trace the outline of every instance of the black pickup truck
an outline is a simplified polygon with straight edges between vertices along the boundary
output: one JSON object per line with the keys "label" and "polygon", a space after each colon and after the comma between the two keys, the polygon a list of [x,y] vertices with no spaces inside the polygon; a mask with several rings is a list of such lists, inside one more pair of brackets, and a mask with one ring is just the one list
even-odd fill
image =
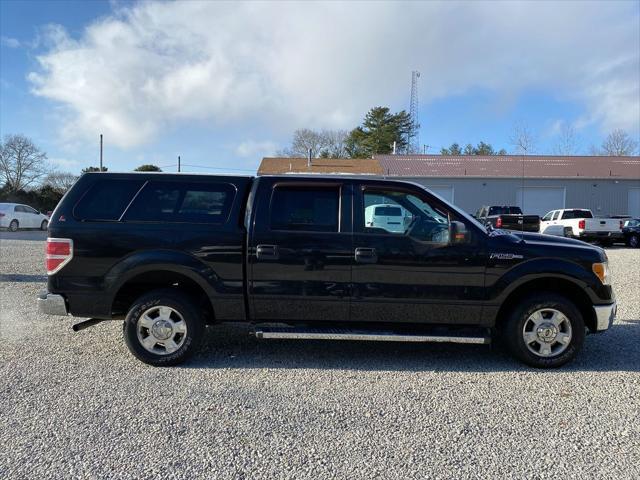
{"label": "black pickup truck", "polygon": [[[489,231],[472,217],[415,183],[339,176],[273,176],[253,177],[138,173],[131,174],[91,173],[81,176],[52,214],[46,248],[48,289],[38,296],[41,312],[89,318],[73,326],[75,331],[104,320],[124,319],[124,339],[133,355],[152,365],[172,365],[184,360],[195,350],[207,325],[222,322],[249,322],[257,338],[294,338],[429,342],[488,343],[501,338],[516,357],[535,367],[557,367],[572,359],[581,348],[586,333],[606,330],[615,318],[616,304],[609,280],[606,252],[573,239],[525,233],[517,235],[499,230]],[[404,232],[365,225],[365,208],[380,204],[399,205],[407,212]]]}
{"label": "black pickup truck", "polygon": [[514,206],[483,206],[477,212],[475,217],[484,225],[499,229],[520,231],[533,232],[539,232],[540,226],[540,217],[536,215],[524,215],[520,207]]}

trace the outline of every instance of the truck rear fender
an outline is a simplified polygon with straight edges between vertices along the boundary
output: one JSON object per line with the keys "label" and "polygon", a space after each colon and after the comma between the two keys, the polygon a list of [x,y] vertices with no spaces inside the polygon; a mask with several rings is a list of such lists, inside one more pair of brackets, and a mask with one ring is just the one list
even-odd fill
{"label": "truck rear fender", "polygon": [[[210,268],[192,256],[180,251],[168,250],[148,250],[130,255],[112,267],[104,278],[104,291],[109,292],[114,315],[123,314],[136,296],[146,293],[140,289],[159,288],[173,285],[188,291],[196,297],[205,300],[202,306],[211,319],[221,316],[226,317],[227,304],[234,303],[244,317],[244,308],[242,284],[234,286],[235,282],[223,280]],[[220,307],[223,311],[219,316],[217,311]]]}

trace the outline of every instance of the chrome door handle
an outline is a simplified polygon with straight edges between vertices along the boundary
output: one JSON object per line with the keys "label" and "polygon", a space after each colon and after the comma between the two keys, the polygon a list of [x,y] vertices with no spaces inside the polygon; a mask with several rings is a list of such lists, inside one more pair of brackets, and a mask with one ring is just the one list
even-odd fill
{"label": "chrome door handle", "polygon": [[366,248],[360,247],[355,249],[354,257],[356,262],[361,263],[377,263],[378,257],[375,248]]}
{"label": "chrome door handle", "polygon": [[256,248],[256,255],[257,259],[262,260],[275,260],[279,259],[279,253],[277,245],[258,245]]}

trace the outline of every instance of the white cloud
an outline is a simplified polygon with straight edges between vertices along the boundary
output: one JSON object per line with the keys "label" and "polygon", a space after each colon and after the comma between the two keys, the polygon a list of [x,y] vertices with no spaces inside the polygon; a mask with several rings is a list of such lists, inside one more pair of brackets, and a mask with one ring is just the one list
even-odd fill
{"label": "white cloud", "polygon": [[61,168],[69,170],[76,170],[80,166],[80,162],[76,160],[65,158],[59,158],[49,158],[49,162],[54,165]]}
{"label": "white cloud", "polygon": [[247,140],[237,145],[234,152],[238,157],[255,159],[274,155],[278,147],[276,143],[271,141],[261,141]]}
{"label": "white cloud", "polygon": [[20,47],[21,45],[20,41],[14,38],[9,37],[5,36],[0,36],[0,46],[6,47],[14,49]]}
{"label": "white cloud", "polygon": [[506,103],[524,89],[543,89],[585,105],[589,115],[585,122],[596,122],[603,129],[618,128],[639,129],[640,91],[638,73],[640,68],[639,13],[635,2],[578,2],[360,3],[293,3],[146,2],[115,9],[113,14],[87,26],[80,38],[72,38],[60,27],[50,27],[48,51],[38,57],[40,70],[29,75],[34,93],[61,103],[66,111],[63,132],[66,138],[95,138],[100,131],[119,147],[130,147],[151,141],[166,129],[189,121],[199,121],[217,128],[238,128],[257,124],[275,136],[299,127],[336,128],[352,127],[371,106],[379,104],[398,106],[407,105],[411,69],[421,70],[420,101],[426,102],[478,88],[504,94]]}

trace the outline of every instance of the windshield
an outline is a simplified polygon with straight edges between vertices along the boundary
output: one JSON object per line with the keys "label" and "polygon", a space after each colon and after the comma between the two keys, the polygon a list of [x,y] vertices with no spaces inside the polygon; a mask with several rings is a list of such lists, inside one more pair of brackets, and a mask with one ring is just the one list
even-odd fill
{"label": "windshield", "polygon": [[439,195],[429,190],[425,187],[421,185],[413,184],[420,186],[423,190],[427,191],[455,212],[461,217],[462,217],[471,224],[472,224],[483,232],[487,232],[487,228],[475,218],[466,212],[453,205]]}
{"label": "windshield", "polygon": [[375,210],[375,215],[380,216],[402,216],[402,212],[400,207],[386,206],[382,206],[384,207],[376,207]]}

